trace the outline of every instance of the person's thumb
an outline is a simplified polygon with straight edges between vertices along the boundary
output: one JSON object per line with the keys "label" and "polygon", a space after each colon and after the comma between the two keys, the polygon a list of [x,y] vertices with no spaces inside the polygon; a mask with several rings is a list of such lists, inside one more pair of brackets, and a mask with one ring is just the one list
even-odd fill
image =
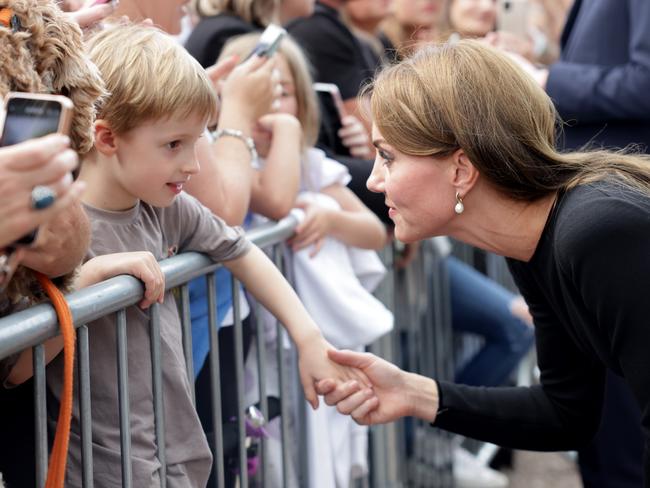
{"label": "person's thumb", "polygon": [[206,73],[213,83],[215,83],[228,75],[234,68],[237,64],[238,60],[238,56],[233,55],[221,61],[206,69]]}
{"label": "person's thumb", "polygon": [[363,353],[347,350],[328,349],[328,358],[341,365],[348,366],[360,369],[363,369],[369,366],[371,361],[371,357],[368,353]]}
{"label": "person's thumb", "polygon": [[312,379],[308,376],[303,378],[302,379],[302,383],[305,396],[307,402],[311,405],[312,409],[316,410],[318,408],[319,404],[318,396],[315,389]]}

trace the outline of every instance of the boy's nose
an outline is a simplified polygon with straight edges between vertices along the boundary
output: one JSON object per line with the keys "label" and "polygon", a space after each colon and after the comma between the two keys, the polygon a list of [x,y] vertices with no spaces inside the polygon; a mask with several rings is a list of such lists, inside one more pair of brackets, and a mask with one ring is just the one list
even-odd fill
{"label": "boy's nose", "polygon": [[185,174],[192,175],[199,173],[200,169],[200,165],[197,157],[194,155],[191,159],[186,162],[183,167],[182,170]]}

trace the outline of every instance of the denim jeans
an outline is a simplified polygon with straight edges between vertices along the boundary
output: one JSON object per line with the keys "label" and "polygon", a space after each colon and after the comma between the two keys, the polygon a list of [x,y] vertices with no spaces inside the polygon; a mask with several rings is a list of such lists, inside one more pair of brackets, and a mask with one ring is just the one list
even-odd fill
{"label": "denim jeans", "polygon": [[534,329],[510,312],[511,302],[517,297],[505,288],[455,257],[451,256],[446,259],[450,284],[452,312],[452,326],[455,332],[475,334],[483,338],[484,343],[480,350],[456,373],[456,382],[476,386],[497,386],[505,383],[523,357],[528,352],[534,341]]}

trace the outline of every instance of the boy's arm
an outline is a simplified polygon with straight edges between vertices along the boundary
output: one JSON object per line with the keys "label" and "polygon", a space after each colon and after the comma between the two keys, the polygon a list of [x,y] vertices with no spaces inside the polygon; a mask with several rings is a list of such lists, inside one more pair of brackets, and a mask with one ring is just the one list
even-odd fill
{"label": "boy's arm", "polygon": [[318,399],[314,386],[315,382],[323,378],[333,377],[342,382],[353,380],[370,385],[363,373],[353,368],[342,367],[329,360],[326,352],[333,348],[323,337],[318,327],[307,312],[294,291],[275,266],[258,247],[252,246],[249,252],[238,258],[223,263],[245,286],[261,304],[276,317],[288,332],[298,348],[301,380],[306,398],[314,409],[318,407]]}
{"label": "boy's arm", "polygon": [[[109,254],[92,258],[82,266],[75,284],[75,288],[80,289],[121,274],[130,274],[144,282],[145,292],[144,298],[140,303],[140,308],[146,308],[156,302],[162,303],[165,286],[164,276],[159,265],[152,254],[147,252],[128,252],[122,253]],[[29,348],[22,352],[5,381],[12,385],[19,385],[26,381],[33,376],[32,349]],[[45,364],[49,364],[59,353],[63,348],[63,337],[59,335],[44,342],[45,356]]]}

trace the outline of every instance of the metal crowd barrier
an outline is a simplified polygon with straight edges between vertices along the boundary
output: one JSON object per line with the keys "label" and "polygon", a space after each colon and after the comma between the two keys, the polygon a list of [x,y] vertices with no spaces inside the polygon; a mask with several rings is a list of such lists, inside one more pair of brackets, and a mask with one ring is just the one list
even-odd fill
{"label": "metal crowd barrier", "polygon": [[[392,265],[392,249],[387,248],[383,254],[389,273],[376,295],[395,313],[395,330],[372,345],[370,350],[408,370],[439,378],[452,378],[450,313],[447,280],[441,261],[444,256],[431,242],[425,242],[417,261],[406,270],[394,271]],[[77,330],[78,350],[77,360],[83,481],[84,488],[93,488],[93,462],[92,455],[89,356],[87,323],[109,314],[116,314],[117,350],[118,365],[116,374],[119,396],[122,486],[133,487],[130,458],[128,364],[127,359],[126,308],[139,303],[143,293],[143,285],[133,277],[119,276],[67,296]],[[450,437],[446,434],[411,418],[388,425],[374,426],[370,429],[370,473],[359,484],[380,488],[409,486],[420,487],[452,487]],[[193,378],[190,311],[188,281],[204,275],[208,285],[210,355],[208,364],[211,380],[212,418],[216,435],[213,443],[215,487],[224,487],[223,438],[220,397],[215,271],[219,266],[198,253],[185,253],[160,262],[168,289],[179,288],[179,308],[188,378]],[[59,333],[56,315],[50,304],[42,304],[0,319],[0,359],[30,347],[33,348],[35,410],[34,409],[37,488],[44,487],[48,460],[48,442],[44,342]],[[282,447],[282,487],[308,487],[307,452],[299,446],[305,444],[304,417],[299,414],[289,423],[289,400],[302,399],[295,363],[295,351],[283,348],[281,325],[277,324],[277,359],[279,367]],[[254,478],[248,478],[244,393],[244,363],[242,325],[237,296],[240,288],[233,279],[234,328],[238,411],[237,427],[239,442],[239,488],[273,486],[267,478],[269,463],[266,441],[262,437],[260,446],[261,468]],[[159,308],[155,303],[150,310],[151,351],[155,428],[161,472],[161,488],[166,486],[165,423],[163,412]],[[277,266],[284,271],[282,244],[292,234],[297,222],[290,216],[278,222],[253,229],[247,233],[253,242],[271,254]],[[259,378],[266,378],[265,365],[267,361],[262,327],[258,321],[256,339]],[[265,384],[259,381],[260,411],[268,419]],[[295,468],[296,480],[290,481],[288,473]]]}

